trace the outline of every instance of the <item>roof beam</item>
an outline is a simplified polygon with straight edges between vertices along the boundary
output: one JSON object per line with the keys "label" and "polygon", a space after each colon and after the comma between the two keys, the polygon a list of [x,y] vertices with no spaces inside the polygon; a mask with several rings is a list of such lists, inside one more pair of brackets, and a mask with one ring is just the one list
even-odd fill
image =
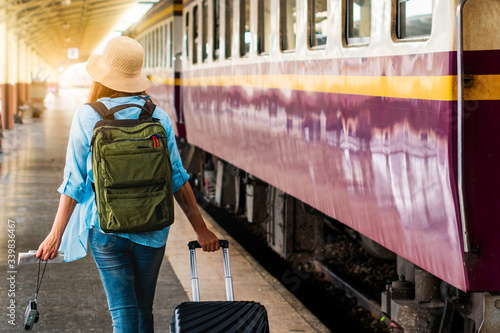
{"label": "roof beam", "polygon": [[82,58],[90,54],[103,38],[111,32],[118,19],[134,4],[142,0],[72,0],[71,5],[65,6],[58,0],[0,0],[0,21],[3,20],[6,24],[17,36],[28,44],[47,62],[51,64],[69,63],[66,57],[66,48],[71,47],[79,47]]}

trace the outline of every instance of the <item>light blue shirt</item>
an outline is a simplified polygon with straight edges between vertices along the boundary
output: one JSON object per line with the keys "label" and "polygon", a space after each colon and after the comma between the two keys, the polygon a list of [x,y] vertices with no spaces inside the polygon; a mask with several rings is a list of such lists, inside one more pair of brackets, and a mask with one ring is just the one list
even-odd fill
{"label": "light blue shirt", "polygon": [[[102,118],[89,105],[84,105],[77,109],[72,122],[67,150],[63,184],[57,189],[59,193],[64,194],[74,199],[78,202],[65,230],[59,251],[64,251],[64,262],[80,259],[86,255],[89,230],[94,226],[101,232],[99,225],[95,197],[91,184],[93,180],[90,144],[95,124]],[[158,119],[165,128],[167,134],[173,177],[173,191],[176,192],[189,178],[183,166],[178,152],[171,120],[166,112],[157,105],[153,117]],[[159,248],[166,244],[169,228],[158,231],[139,233],[117,233],[116,236],[123,237],[142,245]],[[139,97],[106,98],[98,99],[109,109],[118,105],[131,103],[144,105],[145,101]],[[137,108],[128,108],[115,113],[115,119],[138,119],[141,109]]]}

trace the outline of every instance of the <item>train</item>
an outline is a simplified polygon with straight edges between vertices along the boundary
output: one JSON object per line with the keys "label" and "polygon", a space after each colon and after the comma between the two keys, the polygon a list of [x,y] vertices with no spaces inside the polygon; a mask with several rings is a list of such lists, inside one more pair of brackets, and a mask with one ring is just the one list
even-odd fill
{"label": "train", "polygon": [[500,249],[499,245],[500,167],[500,117],[497,113],[500,106],[500,2],[491,0],[162,0],[125,33],[139,41],[145,48],[144,70],[153,82],[149,92],[170,115],[178,138],[187,145],[181,154],[195,184],[217,205],[245,214],[248,222],[261,225],[269,246],[283,258],[290,259],[323,246],[323,229],[327,220],[337,221],[359,235],[375,254],[393,253],[397,258],[398,278],[381,291],[381,309],[391,320],[394,330],[409,332],[498,332],[500,328]]}

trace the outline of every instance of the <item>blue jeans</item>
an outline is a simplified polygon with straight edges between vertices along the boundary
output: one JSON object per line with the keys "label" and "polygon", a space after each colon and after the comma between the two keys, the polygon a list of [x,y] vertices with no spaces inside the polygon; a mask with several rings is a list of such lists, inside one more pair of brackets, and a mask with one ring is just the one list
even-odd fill
{"label": "blue jeans", "polygon": [[109,309],[113,322],[114,333],[121,333],[154,332],[154,327],[152,309],[158,275],[166,247],[156,248],[141,245],[124,238],[113,235],[101,233],[97,229],[91,228],[89,236],[89,241],[91,250],[98,268],[107,297]]}

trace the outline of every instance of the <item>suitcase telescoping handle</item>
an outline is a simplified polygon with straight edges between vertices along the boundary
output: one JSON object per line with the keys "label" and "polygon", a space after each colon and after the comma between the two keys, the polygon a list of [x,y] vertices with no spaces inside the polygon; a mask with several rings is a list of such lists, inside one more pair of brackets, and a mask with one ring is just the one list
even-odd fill
{"label": "suitcase telescoping handle", "polygon": [[[191,278],[193,294],[193,301],[200,301],[199,284],[197,271],[196,264],[196,258],[195,249],[201,247],[198,241],[192,241],[188,243],[190,255],[191,273]],[[221,247],[223,251],[223,257],[225,277],[226,293],[228,301],[234,301],[233,287],[231,274],[230,269],[229,256],[228,252],[229,242],[226,240],[219,240]]]}

